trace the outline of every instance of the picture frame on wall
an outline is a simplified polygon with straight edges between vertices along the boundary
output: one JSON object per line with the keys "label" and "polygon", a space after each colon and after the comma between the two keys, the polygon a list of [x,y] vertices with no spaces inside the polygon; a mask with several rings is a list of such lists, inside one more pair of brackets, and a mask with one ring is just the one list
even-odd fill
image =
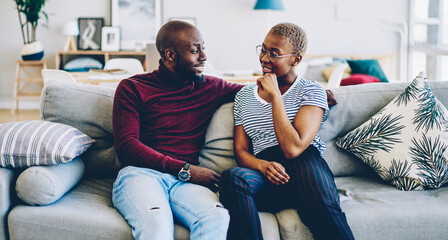
{"label": "picture frame on wall", "polygon": [[102,28],[101,45],[101,50],[104,51],[119,51],[120,49],[120,29],[119,27],[105,26]]}
{"label": "picture frame on wall", "polygon": [[78,18],[79,33],[78,38],[78,50],[100,50],[101,46],[101,32],[104,25],[104,18]]}
{"label": "picture frame on wall", "polygon": [[112,26],[121,28],[121,50],[141,50],[143,45],[144,46],[149,43],[155,43],[156,35],[161,26],[162,13],[161,0],[111,0],[111,18]]}

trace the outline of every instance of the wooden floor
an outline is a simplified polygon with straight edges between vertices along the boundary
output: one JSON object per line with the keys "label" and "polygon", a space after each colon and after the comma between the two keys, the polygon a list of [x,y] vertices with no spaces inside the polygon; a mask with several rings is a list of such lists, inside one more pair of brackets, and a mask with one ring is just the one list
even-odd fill
{"label": "wooden floor", "polygon": [[40,119],[40,115],[39,110],[20,110],[14,114],[14,117],[11,113],[11,110],[4,109],[0,109],[0,124],[3,123],[15,121],[35,120],[39,120]]}

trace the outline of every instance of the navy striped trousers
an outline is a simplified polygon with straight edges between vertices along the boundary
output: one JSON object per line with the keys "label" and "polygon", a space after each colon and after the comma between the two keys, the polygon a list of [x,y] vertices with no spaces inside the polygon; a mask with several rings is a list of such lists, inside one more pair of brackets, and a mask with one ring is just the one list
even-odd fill
{"label": "navy striped trousers", "polygon": [[276,212],[288,208],[296,209],[302,221],[310,230],[315,240],[326,239],[354,239],[354,238],[345,216],[340,207],[339,198],[332,173],[327,164],[318,151],[314,146],[310,146],[297,159],[287,160],[278,146],[267,149],[257,154],[257,158],[281,163],[290,177],[289,183],[278,186],[273,184],[259,171],[246,168],[236,167],[223,172],[220,181],[220,200],[229,211],[231,217],[228,235],[228,239],[263,239],[258,211]]}

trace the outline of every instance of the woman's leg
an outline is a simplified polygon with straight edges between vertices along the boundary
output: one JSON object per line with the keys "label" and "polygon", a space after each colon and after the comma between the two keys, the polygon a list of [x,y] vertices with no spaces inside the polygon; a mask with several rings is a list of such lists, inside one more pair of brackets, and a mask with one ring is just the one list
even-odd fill
{"label": "woman's leg", "polygon": [[222,173],[220,183],[220,200],[229,211],[231,219],[228,234],[228,239],[263,239],[260,221],[257,208],[255,204],[255,196],[265,187],[269,184],[262,174],[258,171],[246,168],[236,167],[225,171]]}
{"label": "woman's leg", "polygon": [[340,207],[339,197],[332,173],[327,164],[315,147],[311,146],[297,158],[292,160],[286,160],[282,162],[291,178],[290,182],[294,196],[297,201],[295,205],[301,219],[308,227],[313,234],[314,239],[354,239],[353,235],[346,219],[345,215]]}

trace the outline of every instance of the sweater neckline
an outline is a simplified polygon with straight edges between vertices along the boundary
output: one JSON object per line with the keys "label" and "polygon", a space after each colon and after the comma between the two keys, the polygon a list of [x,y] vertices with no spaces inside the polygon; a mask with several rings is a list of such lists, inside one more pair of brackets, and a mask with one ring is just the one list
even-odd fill
{"label": "sweater neckline", "polygon": [[161,86],[166,87],[164,88],[172,89],[174,90],[183,88],[189,86],[187,85],[191,85],[191,87],[194,87],[195,82],[184,78],[183,78],[177,74],[172,72],[163,64],[162,60],[159,60],[159,66],[158,71],[160,75],[160,76],[157,80]]}

